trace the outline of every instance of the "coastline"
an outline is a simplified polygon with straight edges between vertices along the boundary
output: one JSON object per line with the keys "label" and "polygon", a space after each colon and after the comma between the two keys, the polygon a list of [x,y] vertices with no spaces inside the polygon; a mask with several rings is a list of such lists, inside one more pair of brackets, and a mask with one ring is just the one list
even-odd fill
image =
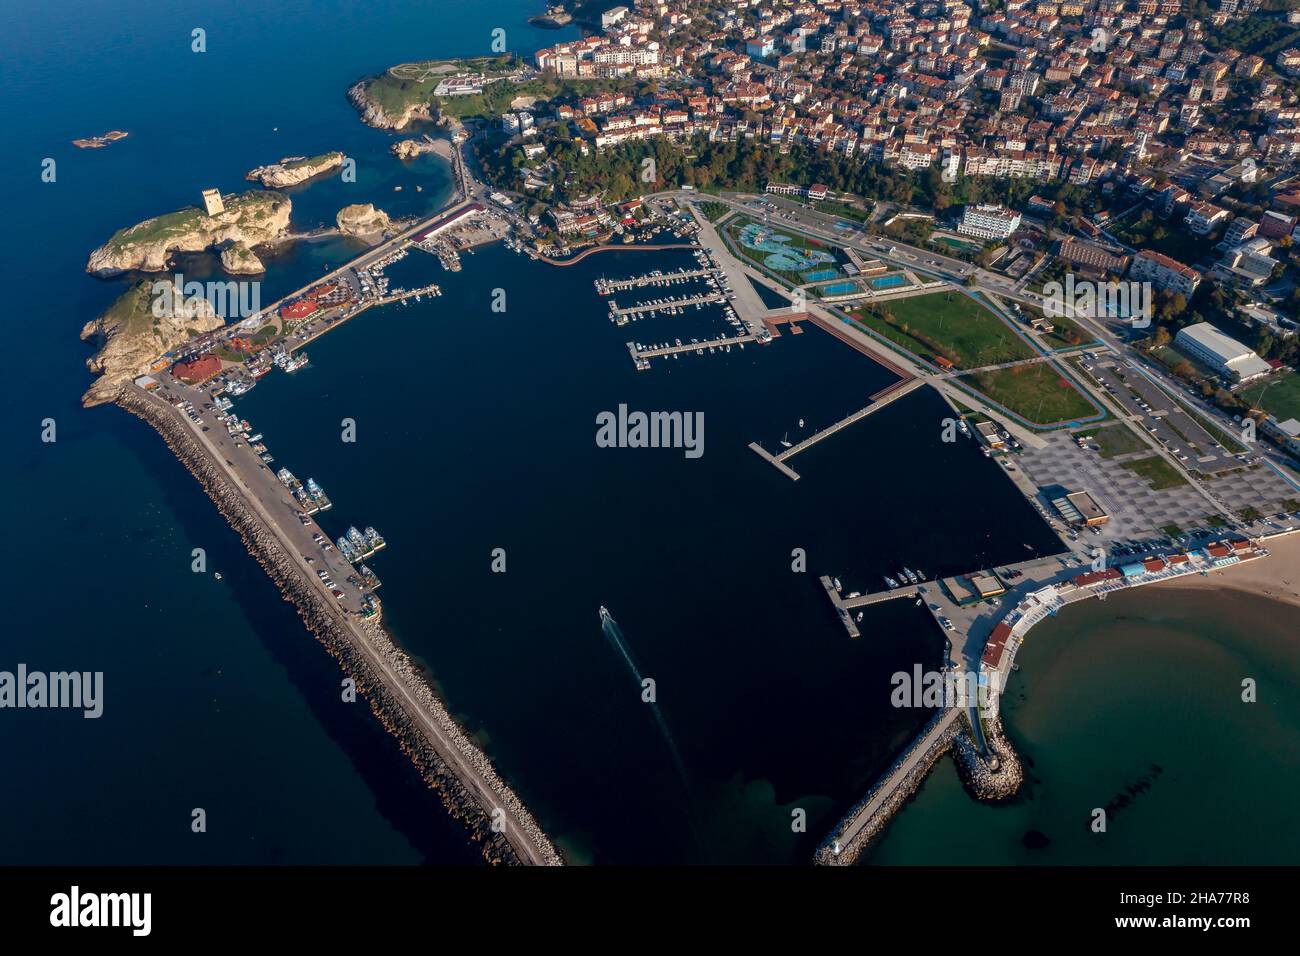
{"label": "coastline", "polygon": [[489,862],[505,864],[564,865],[561,855],[522,802],[453,719],[417,667],[377,621],[355,622],[330,603],[308,579],[278,536],[268,516],[260,515],[194,434],[160,400],[127,387],[114,400],[120,408],[150,424],[200,484],[287,601],[295,605],[305,625],[356,684],[382,725],[394,736],[428,786],[437,792],[450,815],[462,822]]}
{"label": "coastline", "polygon": [[1223,590],[1259,597],[1294,607],[1300,607],[1300,533],[1265,539],[1264,545],[1269,552],[1268,558],[1212,571],[1206,576],[1191,576],[1158,583],[1157,586],[1169,589]]}

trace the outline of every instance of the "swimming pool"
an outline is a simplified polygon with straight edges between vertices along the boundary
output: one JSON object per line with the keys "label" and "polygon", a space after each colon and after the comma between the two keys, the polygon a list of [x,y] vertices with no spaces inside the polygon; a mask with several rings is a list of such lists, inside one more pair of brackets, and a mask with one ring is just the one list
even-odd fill
{"label": "swimming pool", "polygon": [[[813,249],[801,250],[788,246],[793,240],[791,236],[773,232],[770,228],[751,222],[740,231],[739,238],[741,244],[747,248],[768,254],[762,264],[773,270],[799,272],[812,269],[820,265],[834,264],[833,255]],[[839,273],[832,271],[826,278],[831,278]]]}

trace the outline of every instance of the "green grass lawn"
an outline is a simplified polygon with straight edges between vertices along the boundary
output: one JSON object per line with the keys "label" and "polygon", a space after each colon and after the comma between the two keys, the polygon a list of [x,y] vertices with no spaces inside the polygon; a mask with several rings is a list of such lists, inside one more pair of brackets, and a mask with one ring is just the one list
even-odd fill
{"label": "green grass lawn", "polygon": [[1089,417],[1097,413],[1092,405],[1050,363],[1037,363],[964,376],[961,380],[980,391],[996,402],[1033,423],[1043,425]]}
{"label": "green grass lawn", "polygon": [[1282,421],[1292,418],[1300,419],[1300,374],[1293,371],[1273,375],[1261,382],[1243,389],[1239,394],[1256,406],[1264,409],[1272,415]]}
{"label": "green grass lawn", "polygon": [[862,321],[881,334],[912,352],[925,357],[942,356],[963,370],[1033,357],[1036,353],[999,318],[970,297],[958,292],[941,292],[932,294],[899,299],[873,306],[863,314]]}
{"label": "green grass lawn", "polygon": [[1099,445],[1101,457],[1109,459],[1121,454],[1146,450],[1148,446],[1126,426],[1122,424],[1117,424],[1090,432],[1095,442]]}
{"label": "green grass lawn", "polygon": [[1148,457],[1122,463],[1122,467],[1132,471],[1147,480],[1152,489],[1159,490],[1178,486],[1186,483],[1186,479],[1170,464],[1156,454]]}
{"label": "green grass lawn", "polygon": [[816,211],[859,222],[865,222],[869,214],[869,210],[841,202],[826,200],[814,204]]}

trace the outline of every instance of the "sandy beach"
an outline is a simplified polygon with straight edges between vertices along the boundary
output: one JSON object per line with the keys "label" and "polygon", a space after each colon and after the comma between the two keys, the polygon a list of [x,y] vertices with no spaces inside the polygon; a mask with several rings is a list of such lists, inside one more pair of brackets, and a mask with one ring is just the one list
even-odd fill
{"label": "sandy beach", "polygon": [[1154,586],[1165,588],[1225,589],[1263,597],[1300,608],[1300,532],[1267,540],[1264,545],[1270,553],[1269,557],[1214,571],[1205,576],[1193,575],[1160,583]]}

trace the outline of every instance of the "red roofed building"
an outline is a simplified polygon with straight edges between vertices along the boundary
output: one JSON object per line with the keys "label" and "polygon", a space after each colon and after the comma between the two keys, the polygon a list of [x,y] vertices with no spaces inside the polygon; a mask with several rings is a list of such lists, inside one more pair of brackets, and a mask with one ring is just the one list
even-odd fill
{"label": "red roofed building", "polygon": [[315,312],[318,308],[317,303],[310,299],[304,298],[282,307],[279,311],[281,318],[288,321],[295,321],[303,319]]}
{"label": "red roofed building", "polygon": [[1101,571],[1092,571],[1086,572],[1077,576],[1073,579],[1073,583],[1077,586],[1086,586],[1099,583],[1105,581],[1118,579],[1122,577],[1122,572],[1114,568],[1108,568]]}
{"label": "red roofed building", "polygon": [[177,364],[173,369],[173,375],[180,380],[190,384],[200,384],[209,380],[220,372],[222,363],[215,355],[205,354],[193,360]]}

